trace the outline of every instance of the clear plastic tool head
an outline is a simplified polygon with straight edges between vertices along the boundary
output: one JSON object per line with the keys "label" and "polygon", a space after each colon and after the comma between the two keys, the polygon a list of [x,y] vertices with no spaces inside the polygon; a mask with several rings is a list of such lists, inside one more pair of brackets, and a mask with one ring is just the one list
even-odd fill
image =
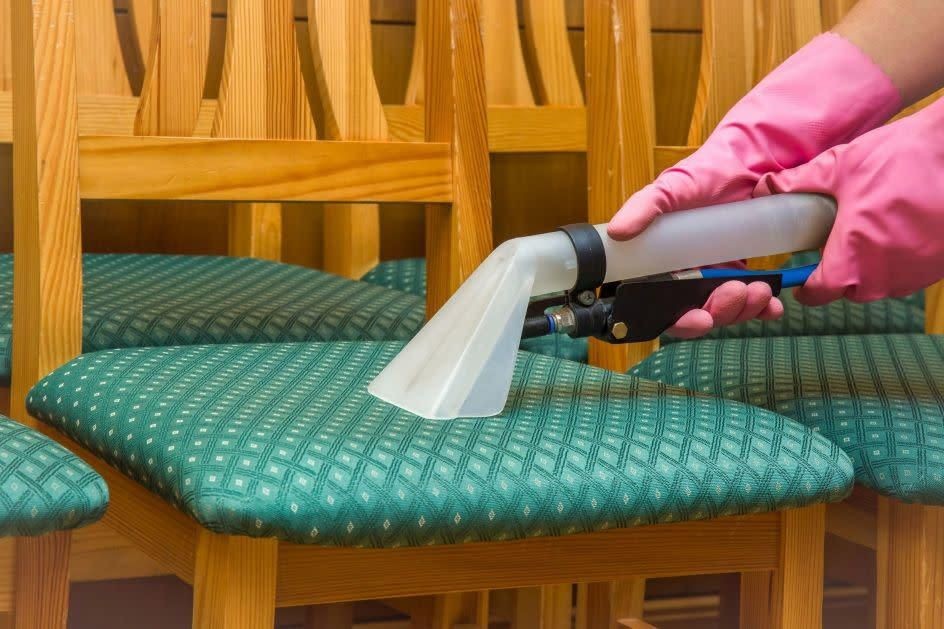
{"label": "clear plastic tool head", "polygon": [[370,394],[427,419],[446,419],[495,415],[501,411],[507,399],[528,304],[533,292],[552,292],[557,282],[572,283],[576,275],[576,258],[567,236],[561,232],[508,241],[490,255],[436,314],[388,365],[368,387]]}

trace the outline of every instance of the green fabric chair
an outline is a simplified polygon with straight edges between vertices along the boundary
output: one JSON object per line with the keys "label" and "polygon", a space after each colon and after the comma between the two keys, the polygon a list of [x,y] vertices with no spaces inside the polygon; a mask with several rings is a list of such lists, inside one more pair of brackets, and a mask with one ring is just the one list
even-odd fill
{"label": "green fabric chair", "polygon": [[[112,348],[220,343],[358,340],[407,340],[423,326],[426,305],[421,297],[296,266],[246,258],[160,255],[88,255],[83,256],[83,351],[93,351]],[[10,384],[10,337],[12,329],[12,255],[0,255],[0,385]]]}
{"label": "green fabric chair", "polygon": [[852,464],[839,448],[814,432],[774,413],[544,356],[521,352],[509,401],[500,417],[437,422],[421,419],[370,396],[365,387],[403,345],[394,341],[170,347],[114,350],[82,355],[38,383],[28,396],[29,413],[60,430],[213,531],[324,545],[386,547],[526,538],[765,511],[841,499],[851,488]]}
{"label": "green fabric chair", "polygon": [[0,537],[42,535],[50,532],[81,527],[99,520],[104,513],[108,503],[108,489],[103,479],[82,460],[49,438],[19,423],[0,416]]}
{"label": "green fabric chair", "polygon": [[921,335],[852,336],[709,340],[674,344],[660,350],[630,372],[635,375],[765,408],[805,424],[841,447],[856,464],[856,481],[883,494],[903,501],[944,506],[944,337]]}

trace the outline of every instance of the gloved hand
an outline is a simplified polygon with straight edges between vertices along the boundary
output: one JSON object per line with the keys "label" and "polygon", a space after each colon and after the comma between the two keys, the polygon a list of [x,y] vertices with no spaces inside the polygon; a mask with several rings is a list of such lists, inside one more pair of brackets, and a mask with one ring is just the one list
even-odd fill
{"label": "gloved hand", "polygon": [[[700,149],[660,175],[654,182],[633,195],[609,223],[608,234],[616,240],[626,240],[638,234],[662,213],[697,208],[749,198],[762,175],[799,166],[832,146],[844,143],[883,124],[902,107],[899,93],[885,73],[854,45],[834,33],[821,34],[777,68],[730,110]],[[760,287],[733,283],[718,288],[703,310],[691,311],[669,332],[684,337],[701,336],[714,326],[743,321],[754,316],[778,318],[783,306]]]}
{"label": "gloved hand", "polygon": [[801,167],[764,176],[754,190],[757,196],[778,192],[805,191],[833,195],[838,201],[838,213],[818,268],[795,296],[806,305],[821,305],[843,297],[860,302],[908,295],[928,286],[944,277],[944,101],[939,100],[919,112],[863,135],[851,143],[834,147]]}

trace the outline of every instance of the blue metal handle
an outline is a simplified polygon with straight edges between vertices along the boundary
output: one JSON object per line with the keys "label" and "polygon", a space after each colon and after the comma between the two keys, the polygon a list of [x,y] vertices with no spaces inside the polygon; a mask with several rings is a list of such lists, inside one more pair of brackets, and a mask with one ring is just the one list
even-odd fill
{"label": "blue metal handle", "polygon": [[747,271],[740,269],[704,269],[700,272],[703,278],[727,278],[744,280],[749,279],[751,275],[759,276],[763,275],[780,274],[782,279],[782,288],[786,288],[802,286],[808,279],[815,269],[817,268],[818,264],[804,266],[795,268],[776,271]]}

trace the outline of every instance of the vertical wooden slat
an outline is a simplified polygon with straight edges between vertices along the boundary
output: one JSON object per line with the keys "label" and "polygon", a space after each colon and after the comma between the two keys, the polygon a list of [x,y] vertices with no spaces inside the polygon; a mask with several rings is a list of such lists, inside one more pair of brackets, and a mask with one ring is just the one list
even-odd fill
{"label": "vertical wooden slat", "polygon": [[131,90],[123,59],[120,45],[112,0],[85,0],[77,4],[76,25],[76,49],[85,52],[77,58],[77,88],[79,94],[102,94],[131,95]]}
{"label": "vertical wooden slat", "polygon": [[689,131],[688,145],[701,145],[731,107],[749,91],[753,81],[754,41],[754,0],[703,0],[703,24],[701,60],[695,106]]}
{"label": "vertical wooden slat", "polygon": [[12,34],[11,21],[9,17],[11,14],[11,0],[0,0],[0,91],[9,91],[12,87],[13,82],[12,73]]}
{"label": "vertical wooden slat", "polygon": [[534,101],[525,66],[517,15],[516,3],[505,0],[479,0],[481,4],[482,34],[485,57],[486,94],[489,104],[498,105],[533,105]]}
{"label": "vertical wooden slat", "polygon": [[154,12],[153,5],[158,0],[128,0],[128,10],[130,15],[133,28],[133,36],[138,47],[138,51],[142,59],[148,58],[152,36]]}
{"label": "vertical wooden slat", "polygon": [[477,0],[422,0],[425,8],[426,87],[425,132],[427,141],[450,142],[453,150],[453,201],[451,205],[428,206],[426,215],[428,276],[427,313],[433,314],[487,255],[491,248],[491,213],[484,60]]}
{"label": "vertical wooden slat", "polygon": [[755,70],[755,77],[758,81],[823,30],[823,24],[820,0],[766,0],[756,2],[755,8],[758,13],[758,20],[762,26],[758,41],[759,48]]}
{"label": "vertical wooden slat", "polygon": [[[325,138],[333,140],[386,140],[388,136],[387,124],[374,77],[372,65],[370,7],[368,0],[308,0],[310,39],[323,115]],[[378,263],[380,250],[379,215],[377,204],[327,204],[324,209],[324,269],[351,278],[358,278]]]}
{"label": "vertical wooden slat", "polygon": [[[649,8],[646,0],[585,0],[586,53],[588,208],[590,223],[607,223],[629,196],[650,182],[654,175],[653,151],[655,143],[655,132]],[[654,351],[655,343],[611,345],[590,341],[590,360],[592,364],[616,371],[623,371]]]}
{"label": "vertical wooden slat", "polygon": [[135,135],[189,136],[193,134],[202,101],[209,45],[211,15],[209,0],[195,0],[183,3],[166,0],[154,0],[152,17],[151,38],[148,48],[148,58],[140,102],[135,122]]}
{"label": "vertical wooden slat", "polygon": [[571,629],[573,608],[572,601],[572,584],[561,584],[548,586],[518,589],[514,593],[514,606],[513,629]]}
{"label": "vertical wooden slat", "polygon": [[566,19],[565,0],[522,0],[523,19],[525,26],[525,49],[537,95],[538,102],[543,105],[583,105],[584,101],[569,41]]}
{"label": "vertical wooden slat", "polygon": [[[72,0],[14,0],[10,14],[13,39],[14,243],[15,251],[11,417],[30,425],[36,424],[25,411],[26,391],[41,377],[81,352],[81,247],[78,176],[78,142],[74,8]],[[72,533],[63,532],[17,541],[15,569],[15,626],[22,629],[37,627],[65,627],[68,605],[68,559]]]}

